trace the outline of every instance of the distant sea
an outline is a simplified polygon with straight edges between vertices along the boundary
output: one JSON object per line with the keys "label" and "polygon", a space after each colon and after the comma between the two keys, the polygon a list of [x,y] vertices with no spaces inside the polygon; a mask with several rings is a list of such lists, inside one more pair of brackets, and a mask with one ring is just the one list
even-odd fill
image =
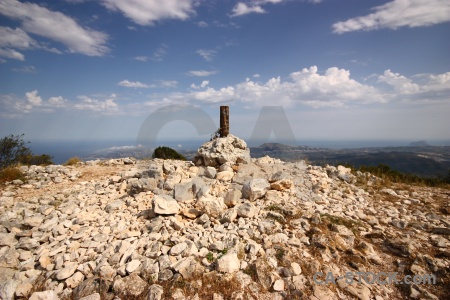
{"label": "distant sea", "polygon": [[[129,150],[136,146],[136,140],[44,140],[31,140],[28,145],[34,154],[47,154],[53,156],[53,162],[56,164],[62,164],[70,158],[76,156],[81,158],[85,158],[93,156],[100,156],[104,153],[119,151],[122,149]],[[349,148],[378,147],[393,147],[408,146],[410,142],[416,141],[377,141],[373,140],[369,141],[336,141],[304,140],[297,143],[298,145],[322,148],[340,149]],[[158,141],[156,145],[170,147],[178,151],[196,151],[206,140],[168,140],[166,141]],[[450,141],[426,141],[430,146],[450,146]],[[265,143],[265,141],[260,142],[248,145],[252,147]]]}

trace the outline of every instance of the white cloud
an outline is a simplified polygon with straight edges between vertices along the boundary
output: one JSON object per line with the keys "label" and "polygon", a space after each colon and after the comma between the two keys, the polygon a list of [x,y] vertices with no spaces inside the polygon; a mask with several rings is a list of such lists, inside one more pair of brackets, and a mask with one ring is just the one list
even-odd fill
{"label": "white cloud", "polygon": [[61,96],[51,97],[45,101],[38,94],[38,90],[33,90],[33,91],[25,93],[25,98],[12,95],[0,95],[0,116],[10,118],[15,118],[23,116],[24,114],[28,114],[34,111],[39,112],[54,112],[56,108],[69,108],[69,101]]}
{"label": "white cloud", "polygon": [[198,70],[197,70],[193,70],[186,73],[190,76],[205,77],[210,76],[218,73],[217,72],[217,71]]}
{"label": "white cloud", "polygon": [[201,21],[197,23],[198,26],[204,28],[208,27],[209,26],[207,22],[203,21]]}
{"label": "white cloud", "polygon": [[152,25],[157,21],[164,19],[176,19],[187,20],[193,12],[193,0],[102,0],[103,4],[109,9],[115,11],[119,11],[135,23],[141,25]]}
{"label": "white cloud", "polygon": [[152,57],[151,60],[156,61],[162,61],[167,53],[168,46],[164,44],[160,44],[162,45],[154,52]]}
{"label": "white cloud", "polygon": [[118,83],[119,86],[134,88],[149,88],[150,86],[146,84],[142,83],[138,81],[134,82],[131,82],[127,80],[124,80]]}
{"label": "white cloud", "polygon": [[32,105],[34,106],[38,106],[42,105],[43,101],[41,97],[39,95],[38,97],[38,92],[39,91],[35,90],[31,92],[27,92],[26,95],[25,93],[27,101]]}
{"label": "white cloud", "polygon": [[207,61],[212,61],[215,56],[217,53],[217,51],[215,50],[209,49],[199,49],[195,52],[199,55],[204,59]]}
{"label": "white cloud", "polygon": [[0,47],[16,48],[21,49],[26,49],[34,47],[37,45],[37,42],[32,39],[26,32],[19,28],[14,29],[7,27],[0,26]]}
{"label": "white cloud", "polygon": [[378,81],[381,82],[385,83],[393,87],[395,91],[400,93],[403,94],[408,94],[417,93],[420,89],[419,85],[414,83],[411,79],[406,78],[406,77],[399,74],[400,73],[394,73],[390,71],[392,70],[386,70],[383,75],[378,76]]}
{"label": "white cloud", "polygon": [[63,98],[62,96],[57,96],[59,97],[50,97],[47,101],[48,105],[52,107],[58,108],[62,108],[67,106],[68,102],[68,100]]}
{"label": "white cloud", "polygon": [[6,48],[7,49],[4,49],[0,48],[0,57],[3,57],[23,61],[25,60],[25,56],[21,53],[15,50]]}
{"label": "white cloud", "polygon": [[196,89],[205,88],[209,83],[209,81],[207,80],[203,80],[205,81],[201,81],[203,82],[198,86],[194,84],[191,84],[191,88]]}
{"label": "white cloud", "polygon": [[191,95],[193,99],[208,103],[214,103],[224,101],[235,101],[258,105],[272,105],[277,102],[281,105],[288,105],[301,104],[314,107],[332,107],[349,105],[354,102],[357,103],[380,102],[384,101],[379,91],[374,87],[362,84],[350,78],[350,72],[346,70],[334,67],[327,70],[324,75],[319,74],[317,67],[313,66],[308,69],[304,69],[300,71],[291,73],[288,81],[282,81],[280,77],[275,77],[270,79],[265,83],[260,84],[247,78],[245,81],[235,85],[222,88],[217,90],[209,88],[204,91],[193,91]]}
{"label": "white cloud", "polygon": [[173,80],[163,80],[159,81],[159,87],[172,88],[176,88],[178,84],[178,82]]}
{"label": "white cloud", "polygon": [[429,26],[450,21],[450,1],[446,0],[394,0],[385,4],[372,8],[375,12],[368,15],[352,18],[346,21],[340,22],[333,24],[333,32],[341,34],[347,32],[362,30],[372,30],[384,28],[394,29],[405,26],[410,27],[418,27]]}
{"label": "white cloud", "polygon": [[132,82],[128,80],[124,80],[118,83],[119,87],[120,86],[132,88],[174,88],[177,86],[178,82],[173,80],[159,80],[157,84],[145,84],[138,81],[134,82]]}
{"label": "white cloud", "polygon": [[245,3],[241,2],[240,2],[236,4],[232,10],[232,12],[231,17],[235,17],[244,15],[252,13],[265,13],[265,10],[259,5],[252,5],[250,6]]}
{"label": "white cloud", "polygon": [[260,78],[260,74],[254,74],[253,77],[256,78]]}
{"label": "white cloud", "polygon": [[24,61],[26,57],[21,53],[13,49],[28,49],[37,45],[36,41],[29,37],[27,33],[22,30],[18,28],[14,29],[7,27],[0,26],[0,56],[2,57]]}
{"label": "white cloud", "polygon": [[28,73],[36,73],[37,71],[35,67],[33,66],[24,66],[20,68],[15,68],[11,69],[15,72]]}
{"label": "white cloud", "polygon": [[102,100],[94,99],[84,95],[78,96],[79,102],[73,105],[73,108],[79,110],[84,110],[88,111],[97,112],[108,115],[109,114],[116,114],[118,111],[118,105],[114,102],[116,97],[114,94],[107,98],[108,99]]}
{"label": "white cloud", "polygon": [[[33,3],[22,3],[16,0],[2,0],[0,3],[0,13],[13,19],[22,21],[22,29],[16,30],[15,35],[22,43],[25,37],[22,32],[32,33],[63,44],[67,47],[69,52],[74,53],[79,53],[91,56],[104,56],[109,50],[106,44],[108,37],[105,33],[82,27],[73,19],[59,12],[53,11]],[[47,49],[57,53],[58,50],[54,49]]]}
{"label": "white cloud", "polygon": [[249,1],[250,3],[248,4],[244,2],[239,2],[233,7],[231,17],[235,17],[244,15],[252,13],[257,13],[261,14],[267,12],[261,6],[269,3],[272,4],[277,4],[287,1],[285,0],[252,0],[254,1]]}
{"label": "white cloud", "polygon": [[49,48],[45,45],[39,43],[30,37],[26,32],[19,28],[13,29],[9,27],[4,27],[0,26],[0,55],[7,58],[19,60],[24,61],[26,57],[16,49],[22,50],[35,49],[41,49],[52,52],[57,53],[61,53],[60,51],[54,48]]}
{"label": "white cloud", "polygon": [[145,56],[137,56],[133,58],[138,61],[147,62],[149,59],[149,57]]}

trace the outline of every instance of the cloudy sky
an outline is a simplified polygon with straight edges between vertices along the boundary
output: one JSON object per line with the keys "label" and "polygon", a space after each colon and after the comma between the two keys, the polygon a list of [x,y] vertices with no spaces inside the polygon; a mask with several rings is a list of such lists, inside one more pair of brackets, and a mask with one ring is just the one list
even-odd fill
{"label": "cloudy sky", "polygon": [[[162,111],[181,110],[187,107],[203,110],[219,126],[219,105],[230,105],[231,133],[248,140],[254,132],[263,132],[259,126],[276,129],[283,111],[299,145],[306,140],[450,140],[450,1],[446,0],[203,0],[44,0],[34,1],[0,0],[0,136],[24,133],[28,139],[135,139],[146,119],[153,118]],[[158,138],[198,138],[197,129],[186,120],[171,120],[159,131]],[[273,118],[268,114],[259,116],[265,106],[281,106]]]}

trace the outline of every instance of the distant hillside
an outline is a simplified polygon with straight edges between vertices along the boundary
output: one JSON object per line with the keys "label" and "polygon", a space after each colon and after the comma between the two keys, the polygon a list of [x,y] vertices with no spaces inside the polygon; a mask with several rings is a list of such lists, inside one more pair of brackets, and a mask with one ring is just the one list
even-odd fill
{"label": "distant hillside", "polygon": [[450,168],[450,146],[427,146],[423,144],[427,142],[418,142],[421,146],[391,147],[355,148],[349,149],[336,149],[316,148],[305,146],[291,146],[275,143],[269,143],[263,144],[257,147],[251,147],[251,156],[256,158],[261,157],[266,155],[288,161],[303,159],[308,159],[312,164],[323,165],[328,164],[332,165],[341,164],[348,164],[357,167],[364,165],[369,166],[375,166],[379,164],[384,164],[390,166],[393,170],[425,177],[433,177],[441,175],[447,175]]}
{"label": "distant hillside", "polygon": [[419,141],[415,142],[412,142],[408,145],[411,146],[417,147],[426,146],[431,146],[425,141]]}
{"label": "distant hillside", "polygon": [[358,167],[365,165],[366,166],[375,166],[379,164],[384,164],[389,166],[393,169],[403,173],[407,173],[425,177],[433,177],[439,175],[446,175],[450,167],[449,163],[438,162],[430,158],[422,157],[414,153],[400,152],[380,152],[376,153],[364,153],[360,155],[337,155],[335,158],[336,162],[349,164]]}

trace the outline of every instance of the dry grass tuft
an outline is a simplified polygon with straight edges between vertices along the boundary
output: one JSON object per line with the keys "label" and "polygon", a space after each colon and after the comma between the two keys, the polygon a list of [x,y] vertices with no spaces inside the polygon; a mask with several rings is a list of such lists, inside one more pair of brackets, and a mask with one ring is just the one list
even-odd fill
{"label": "dry grass tuft", "polygon": [[19,179],[24,181],[25,180],[25,176],[18,168],[14,167],[8,167],[1,170],[0,171],[0,183],[2,183]]}
{"label": "dry grass tuft", "polygon": [[81,159],[78,157],[72,157],[68,159],[64,164],[66,166],[76,165],[77,163],[81,162]]}

